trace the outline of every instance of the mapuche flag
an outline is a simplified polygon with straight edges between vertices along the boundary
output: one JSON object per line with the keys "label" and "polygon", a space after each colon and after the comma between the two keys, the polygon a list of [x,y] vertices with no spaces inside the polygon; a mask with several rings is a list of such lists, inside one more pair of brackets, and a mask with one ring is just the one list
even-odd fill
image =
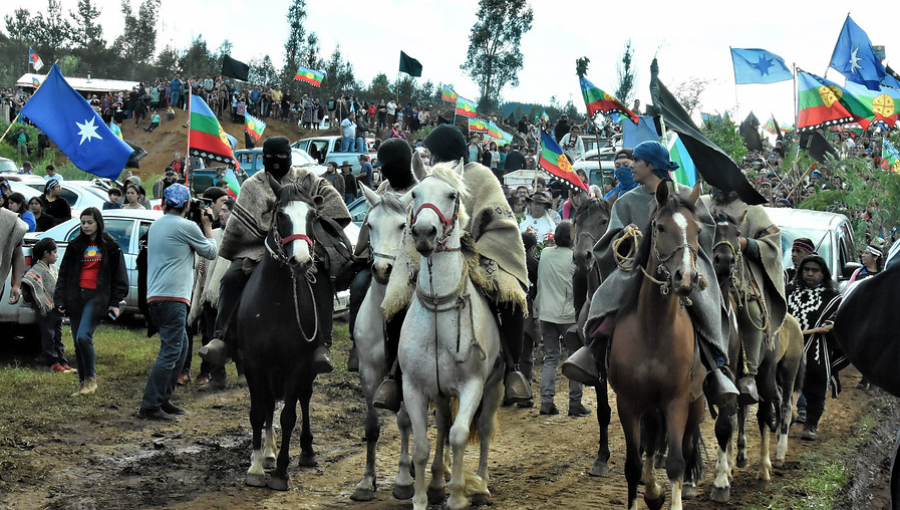
{"label": "mapuche flag", "polygon": [[468,120],[469,132],[487,132],[488,128],[484,121],[480,119],[474,118],[469,118]]}
{"label": "mapuche flag", "polygon": [[857,121],[868,123],[865,106],[857,99],[843,88],[828,80],[797,69],[798,81],[798,128],[800,132]]}
{"label": "mapuche flag", "polygon": [[306,82],[316,87],[320,87],[325,75],[323,72],[313,70],[300,66],[295,75],[294,79]]}
{"label": "mapuche flag", "polygon": [[590,81],[583,77],[580,77],[580,84],[585,103],[587,108],[588,116],[592,117],[597,112],[607,115],[611,113],[619,113],[628,116],[634,123],[638,122],[637,115],[623,105],[619,100],[593,85]]}
{"label": "mapuche flag", "polygon": [[266,127],[266,123],[250,115],[245,114],[245,132],[249,134],[257,143],[260,139]]}
{"label": "mapuche flag", "polygon": [[893,128],[900,113],[900,88],[890,87],[882,84],[877,90],[872,90],[863,85],[858,84],[848,80],[845,84],[845,90],[854,96],[866,108],[862,112],[852,112],[866,115],[865,123],[861,118],[859,121],[863,129],[868,129],[868,125],[873,122],[883,122],[889,128]]}
{"label": "mapuche flag", "polygon": [[541,152],[539,158],[539,163],[542,168],[576,191],[582,191],[589,192],[588,188],[581,180],[574,170],[563,151],[554,139],[545,132],[542,132]]}
{"label": "mapuche flag", "polygon": [[41,87],[21,110],[21,115],[27,118],[43,131],[71,161],[75,166],[84,171],[101,177],[113,179],[117,178],[124,168],[134,150],[115,135],[81,95],[67,83],[60,71],[58,66],[54,64]]}
{"label": "mapuche flag", "polygon": [[476,104],[473,102],[460,96],[457,98],[456,109],[456,114],[467,117],[472,118],[476,117]]}
{"label": "mapuche flag", "polygon": [[458,95],[451,87],[447,86],[442,86],[442,100],[454,103],[458,100]]}
{"label": "mapuche flag", "polygon": [[207,159],[211,159],[232,166],[237,166],[231,145],[224,131],[220,125],[215,115],[203,99],[196,95],[190,95],[189,148],[190,155]]}

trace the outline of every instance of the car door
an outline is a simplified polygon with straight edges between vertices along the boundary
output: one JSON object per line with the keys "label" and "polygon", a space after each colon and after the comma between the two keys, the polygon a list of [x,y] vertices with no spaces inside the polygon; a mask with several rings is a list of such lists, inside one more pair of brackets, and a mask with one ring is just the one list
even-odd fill
{"label": "car door", "polygon": [[[136,240],[134,233],[136,221],[132,219],[122,218],[104,218],[104,230],[108,233],[115,239],[121,250],[125,261],[126,269],[129,285],[129,289],[125,300],[128,307],[137,307],[137,272],[136,259],[137,255]],[[71,243],[80,233],[80,226],[76,226],[66,235],[66,241]]]}

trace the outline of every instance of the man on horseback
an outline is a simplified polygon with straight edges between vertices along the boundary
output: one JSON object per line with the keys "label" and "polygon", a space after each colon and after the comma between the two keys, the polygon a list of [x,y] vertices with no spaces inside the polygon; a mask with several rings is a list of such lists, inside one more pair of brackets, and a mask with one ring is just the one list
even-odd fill
{"label": "man on horseback", "polygon": [[[224,233],[219,256],[231,261],[231,265],[222,278],[214,339],[200,349],[199,354],[204,360],[215,365],[222,365],[227,361],[228,349],[226,345],[227,331],[241,298],[242,293],[254,269],[266,252],[264,243],[278,201],[269,179],[273,179],[282,184],[302,182],[309,175],[312,179],[311,196],[321,196],[324,204],[318,209],[326,223],[331,219],[340,229],[350,223],[350,216],[343,199],[325,180],[302,168],[291,168],[291,147],[287,138],[280,136],[266,138],[263,147],[264,172],[258,172],[243,183],[228,227]],[[316,347],[312,364],[315,373],[327,373],[333,370],[330,354],[331,334],[329,330],[325,343]]]}
{"label": "man on horseback", "polygon": [[[642,274],[631,269],[629,260],[637,250],[639,236],[648,229],[655,206],[655,191],[660,182],[671,179],[670,173],[680,167],[677,163],[671,161],[667,148],[655,140],[640,143],[633,151],[633,175],[635,182],[642,185],[620,196],[614,204],[606,233],[593,248],[603,282],[592,298],[590,313],[584,331],[585,337],[590,339],[590,349],[581,349],[563,364],[563,375],[593,386],[605,379],[606,353],[615,328],[615,318],[631,279]],[[699,238],[698,271],[710,282],[706,289],[691,295],[692,306],[688,308],[704,354],[701,359],[711,373],[703,387],[710,401],[717,404],[738,393],[731,378],[721,370],[727,363],[727,339],[722,330],[722,318],[724,311],[710,256],[715,235],[715,223],[704,204],[697,203],[697,220],[704,226]],[[679,184],[678,192],[689,192],[687,187]]]}
{"label": "man on horseback", "polygon": [[732,295],[737,305],[738,322],[746,364],[745,374],[738,383],[741,404],[757,404],[759,397],[755,380],[760,362],[766,351],[774,345],[774,336],[783,323],[787,308],[785,296],[782,263],[781,231],[772,221],[762,206],[750,206],[740,199],[735,192],[727,192],[711,186],[711,195],[702,197],[703,203],[714,213],[722,211],[739,220],[740,242],[740,251],[734,255],[738,265],[732,270],[736,283],[732,287]]}
{"label": "man on horseback", "polygon": [[[471,194],[463,203],[471,219],[462,229],[470,237],[479,261],[475,271],[481,272],[479,280],[487,283],[482,289],[488,297],[492,310],[502,326],[500,332],[503,348],[509,361],[505,380],[506,400],[512,403],[525,402],[532,398],[530,385],[518,368],[524,334],[524,323],[528,280],[524,247],[516,220],[506,200],[499,182],[489,169],[475,162],[468,162],[462,178]],[[394,268],[383,307],[389,325],[385,341],[385,355],[388,366],[393,366],[397,356],[400,329],[414,289],[418,269],[397,264]],[[457,128],[447,125],[440,125],[429,134],[424,143],[432,155],[432,164],[445,162],[450,163],[469,159],[465,138]],[[395,377],[400,374],[396,371],[382,383],[375,395],[375,406],[397,412],[401,401],[401,387]],[[400,251],[407,251],[407,244],[411,244],[408,235]],[[396,328],[389,327],[391,323],[398,324]]]}

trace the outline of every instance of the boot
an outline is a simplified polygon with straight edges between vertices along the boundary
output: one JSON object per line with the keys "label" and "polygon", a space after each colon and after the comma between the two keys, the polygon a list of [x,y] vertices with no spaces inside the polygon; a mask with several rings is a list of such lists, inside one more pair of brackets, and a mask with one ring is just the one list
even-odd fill
{"label": "boot", "polygon": [[601,384],[601,378],[591,348],[586,345],[580,348],[563,363],[561,369],[563,375],[569,379],[580,383],[586,386],[596,386]]}
{"label": "boot", "polygon": [[533,399],[530,385],[525,377],[519,369],[517,364],[511,371],[507,373],[504,381],[505,389],[505,393],[504,400],[514,403],[525,402]]}
{"label": "boot", "polygon": [[85,382],[84,381],[80,381],[78,386],[75,392],[74,392],[69,396],[73,397],[80,396],[83,392],[85,386]]}
{"label": "boot", "polygon": [[95,393],[98,387],[96,381],[96,377],[91,377],[85,380],[83,389],[81,391],[80,395],[89,395]]}
{"label": "boot", "polygon": [[740,379],[738,385],[740,393],[738,400],[739,404],[744,405],[750,405],[758,403],[760,398],[758,392],[755,377],[750,375],[746,375]]}
{"label": "boot", "polygon": [[217,337],[213,339],[208,343],[200,348],[198,352],[201,359],[206,362],[216,366],[223,366],[228,362],[227,347],[224,341]]}
{"label": "boot", "polygon": [[801,439],[807,441],[815,441],[817,438],[817,424],[813,424],[811,421],[804,424],[803,430],[801,435]]}
{"label": "boot", "polygon": [[374,407],[391,411],[395,413],[399,412],[402,401],[402,389],[400,383],[392,375],[388,375],[382,382],[377,389],[373,397],[373,403]]}
{"label": "boot", "polygon": [[330,357],[330,350],[325,346],[320,345],[316,349],[313,354],[312,369],[314,373],[319,374],[329,373],[333,371],[333,364]]}
{"label": "boot", "polygon": [[726,374],[724,367],[709,371],[703,383],[703,391],[710,404],[717,406],[721,406],[726,404],[733,399],[738,397],[739,393],[737,388],[730,377]]}
{"label": "boot", "polygon": [[348,372],[359,372],[359,360],[357,350],[354,344],[351,348],[348,355],[347,368]]}

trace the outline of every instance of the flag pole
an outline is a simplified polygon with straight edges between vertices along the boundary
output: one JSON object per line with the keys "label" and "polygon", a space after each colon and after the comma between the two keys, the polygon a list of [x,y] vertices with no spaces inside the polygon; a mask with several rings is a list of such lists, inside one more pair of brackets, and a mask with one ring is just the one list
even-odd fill
{"label": "flag pole", "polygon": [[0,138],[1,139],[6,139],[6,136],[10,130],[22,114],[20,113],[16,115],[16,116],[10,123],[6,130]]}
{"label": "flag pole", "polygon": [[192,85],[189,79],[188,109],[187,134],[187,143],[185,155],[185,163],[184,170],[185,182],[188,186],[190,191],[191,186],[189,180],[190,150],[190,134],[191,130],[190,123],[191,101],[192,91]]}
{"label": "flag pole", "polygon": [[794,104],[795,122],[794,126],[795,132],[798,128],[798,89],[796,68],[796,64],[792,63],[793,84],[794,90]]}

